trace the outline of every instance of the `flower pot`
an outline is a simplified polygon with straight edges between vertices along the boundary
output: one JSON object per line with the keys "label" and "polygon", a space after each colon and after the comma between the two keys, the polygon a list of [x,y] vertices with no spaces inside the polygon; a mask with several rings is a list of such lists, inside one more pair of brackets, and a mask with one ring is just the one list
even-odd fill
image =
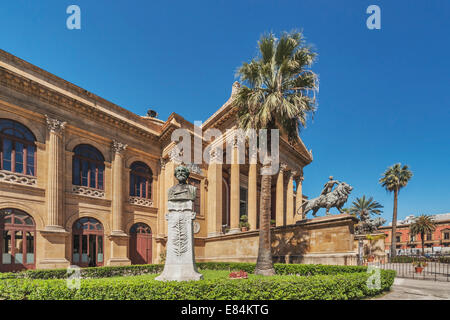
{"label": "flower pot", "polygon": [[244,232],[248,231],[248,227],[241,227],[241,231]]}
{"label": "flower pot", "polygon": [[368,260],[368,262],[373,262],[374,261],[374,257],[369,257]]}
{"label": "flower pot", "polygon": [[422,273],[422,272],[424,268],[425,267],[415,267],[415,272],[418,273]]}

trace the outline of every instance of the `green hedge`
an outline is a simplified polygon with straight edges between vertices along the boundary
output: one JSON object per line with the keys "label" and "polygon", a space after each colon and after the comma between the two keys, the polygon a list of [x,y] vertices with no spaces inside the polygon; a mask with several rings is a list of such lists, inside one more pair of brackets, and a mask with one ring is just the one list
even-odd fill
{"label": "green hedge", "polygon": [[[305,264],[273,264],[277,275],[298,275],[302,276],[321,275],[335,275],[343,273],[350,273],[365,272],[368,267],[360,266],[315,265]],[[133,276],[147,274],[154,274],[162,272],[164,265],[160,264],[155,264],[151,265],[110,266],[104,267],[84,268],[80,269],[82,278],[104,278],[118,276]],[[51,270],[31,270],[15,273],[0,274],[0,279],[5,278],[49,279],[63,279],[67,278],[67,269],[53,269]],[[225,270],[234,271],[243,270],[249,273],[253,273],[255,268],[255,263],[230,263],[208,262],[206,263],[197,263],[199,270]]]}
{"label": "green hedge", "polygon": [[134,278],[98,279],[82,280],[80,290],[68,289],[65,280],[59,279],[46,280],[38,279],[3,279],[0,283],[0,299],[31,300],[167,300],[215,300],[219,299],[228,300],[268,300],[275,299],[296,300],[311,299],[320,300],[325,299],[330,300],[359,299],[370,296],[376,295],[390,288],[394,280],[395,271],[389,270],[381,270],[381,289],[369,289],[366,283],[370,274],[364,272],[344,273],[337,275],[317,275],[308,277],[278,276],[267,278],[257,278],[242,280],[231,280],[225,279],[182,282],[161,282],[150,279]]}

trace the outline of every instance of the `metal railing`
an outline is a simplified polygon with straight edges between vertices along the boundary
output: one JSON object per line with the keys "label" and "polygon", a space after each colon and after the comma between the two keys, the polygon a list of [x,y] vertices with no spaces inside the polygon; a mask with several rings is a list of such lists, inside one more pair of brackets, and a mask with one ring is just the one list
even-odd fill
{"label": "metal railing", "polygon": [[388,256],[384,259],[379,260],[381,261],[367,262],[382,269],[386,269],[395,270],[397,273],[397,277],[404,278],[408,278],[421,280],[450,281],[450,256],[436,255],[398,255],[395,257],[390,257]]}

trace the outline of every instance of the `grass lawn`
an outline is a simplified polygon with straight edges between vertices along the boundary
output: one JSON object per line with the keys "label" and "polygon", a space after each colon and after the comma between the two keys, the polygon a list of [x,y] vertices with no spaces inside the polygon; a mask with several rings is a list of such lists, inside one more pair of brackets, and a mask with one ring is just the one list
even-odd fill
{"label": "grass lawn", "polygon": [[[232,279],[228,277],[231,271],[225,270],[197,270],[202,274],[204,279],[198,281],[215,280],[227,280],[232,281],[247,280],[245,279]],[[102,279],[100,280],[104,281],[112,281],[112,282],[120,280],[142,280],[144,281],[153,280],[160,274],[145,274],[147,275],[131,276],[120,276],[104,278],[88,279],[82,279],[82,281],[90,281]],[[248,279],[252,280],[273,278],[278,279],[294,279],[303,276],[287,275],[277,275],[270,277],[248,273]]]}

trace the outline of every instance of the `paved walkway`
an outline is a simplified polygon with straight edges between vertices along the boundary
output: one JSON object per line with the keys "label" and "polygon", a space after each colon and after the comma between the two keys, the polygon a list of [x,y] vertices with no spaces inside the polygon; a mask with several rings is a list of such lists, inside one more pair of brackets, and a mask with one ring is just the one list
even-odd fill
{"label": "paved walkway", "polygon": [[450,282],[437,281],[396,278],[390,292],[379,298],[374,298],[374,300],[450,300]]}

